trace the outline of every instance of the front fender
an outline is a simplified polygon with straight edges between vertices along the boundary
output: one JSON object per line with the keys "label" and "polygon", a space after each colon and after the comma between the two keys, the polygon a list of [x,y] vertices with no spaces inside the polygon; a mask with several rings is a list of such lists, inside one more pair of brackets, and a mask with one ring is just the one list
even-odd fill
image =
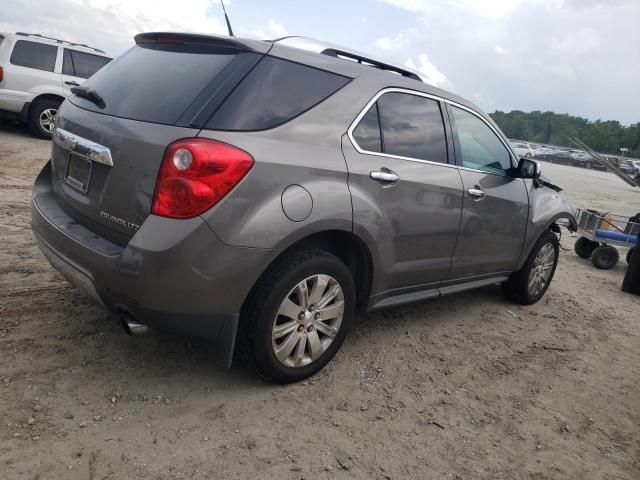
{"label": "front fender", "polygon": [[575,216],[574,209],[562,193],[543,185],[536,187],[531,180],[527,184],[530,202],[529,216],[526,235],[521,254],[517,268],[521,269],[528,257],[531,250],[544,231],[548,229],[560,219],[566,219],[569,223],[569,229],[573,231],[577,230],[577,222]]}

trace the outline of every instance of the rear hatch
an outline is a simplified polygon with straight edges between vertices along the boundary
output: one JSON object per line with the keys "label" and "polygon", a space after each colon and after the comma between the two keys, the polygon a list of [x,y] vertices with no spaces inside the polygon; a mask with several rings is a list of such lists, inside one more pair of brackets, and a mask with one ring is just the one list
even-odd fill
{"label": "rear hatch", "polygon": [[177,34],[152,34],[137,35],[135,46],[109,64],[84,83],[63,105],[58,114],[57,129],[52,148],[53,184],[54,192],[62,208],[77,221],[87,228],[119,245],[125,245],[150,213],[156,181],[166,147],[177,139],[194,137],[231,91],[269,49],[270,44],[264,42],[244,41],[206,36]]}

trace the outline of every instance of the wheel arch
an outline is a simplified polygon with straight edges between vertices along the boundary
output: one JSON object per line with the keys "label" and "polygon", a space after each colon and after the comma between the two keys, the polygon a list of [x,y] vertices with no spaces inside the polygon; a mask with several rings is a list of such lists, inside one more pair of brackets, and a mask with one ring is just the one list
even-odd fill
{"label": "wheel arch", "polygon": [[38,95],[31,100],[31,104],[29,108],[33,107],[34,104],[42,100],[53,100],[60,101],[60,103],[64,102],[65,98],[63,96],[53,93],[40,93],[42,94]]}
{"label": "wheel arch", "polygon": [[542,222],[538,222],[535,224],[530,223],[529,227],[532,231],[528,232],[516,270],[520,270],[522,268],[539,238],[547,231],[551,231],[558,234],[561,232],[558,220],[564,219],[569,220],[568,229],[573,232],[577,230],[577,222],[575,217],[572,212],[566,211],[556,213],[556,214]]}
{"label": "wheel arch", "polygon": [[344,230],[324,230],[307,235],[292,242],[275,257],[256,281],[246,299],[250,297],[255,287],[271,266],[280,260],[283,256],[296,249],[317,248],[326,251],[339,258],[347,267],[351,271],[356,289],[358,308],[366,305],[370,293],[373,276],[373,261],[371,253],[365,242],[352,232]]}
{"label": "wheel arch", "polygon": [[30,114],[33,107],[37,102],[45,100],[52,100],[59,101],[61,104],[66,98],[57,94],[48,93],[44,93],[38,95],[31,100],[29,107],[25,113],[25,116],[27,119]]}

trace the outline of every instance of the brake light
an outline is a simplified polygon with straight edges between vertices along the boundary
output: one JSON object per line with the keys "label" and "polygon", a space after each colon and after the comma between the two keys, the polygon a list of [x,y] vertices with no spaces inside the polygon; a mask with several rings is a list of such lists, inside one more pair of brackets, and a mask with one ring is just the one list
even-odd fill
{"label": "brake light", "polygon": [[235,187],[253,166],[254,160],[247,152],[227,144],[203,138],[190,138],[176,141],[169,145],[165,152],[156,184],[151,213],[160,216],[184,219],[194,217],[204,212],[216,204]]}
{"label": "brake light", "polygon": [[4,80],[3,79],[3,68],[4,67],[0,66],[0,81]]}

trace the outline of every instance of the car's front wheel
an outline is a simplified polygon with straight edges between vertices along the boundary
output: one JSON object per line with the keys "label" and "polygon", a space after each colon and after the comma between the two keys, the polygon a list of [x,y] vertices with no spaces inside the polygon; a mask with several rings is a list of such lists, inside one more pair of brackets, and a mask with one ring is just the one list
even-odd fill
{"label": "car's front wheel", "polygon": [[559,240],[553,232],[547,230],[538,240],[532,249],[524,265],[520,271],[513,273],[507,281],[502,284],[505,294],[512,300],[523,305],[535,304],[544,295],[552,280],[556,269],[559,255]]}
{"label": "car's front wheel", "polygon": [[289,383],[304,379],[314,374],[331,360],[343,342],[354,316],[356,297],[352,275],[344,263],[333,255],[319,249],[304,249],[286,254],[267,270],[251,293],[241,313],[241,322],[237,347],[245,362],[264,379],[278,383]]}

